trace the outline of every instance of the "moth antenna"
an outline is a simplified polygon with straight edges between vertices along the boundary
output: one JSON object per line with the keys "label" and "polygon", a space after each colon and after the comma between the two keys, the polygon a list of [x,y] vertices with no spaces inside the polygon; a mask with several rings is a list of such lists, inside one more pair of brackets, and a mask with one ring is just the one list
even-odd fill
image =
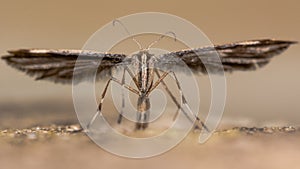
{"label": "moth antenna", "polygon": [[[132,35],[128,30],[126,26],[119,20],[115,19],[115,21],[114,19],[112,23],[114,27],[116,23],[119,23],[129,36],[132,36]],[[138,46],[140,51],[141,49],[142,51],[142,47],[140,43],[133,37],[132,38],[132,39]]]}
{"label": "moth antenna", "polygon": [[147,48],[145,49],[149,49],[150,48],[161,40],[167,36],[165,35],[171,34],[173,36],[175,43],[177,41],[176,34],[174,32],[170,31],[167,32],[159,37],[158,39],[149,44]]}

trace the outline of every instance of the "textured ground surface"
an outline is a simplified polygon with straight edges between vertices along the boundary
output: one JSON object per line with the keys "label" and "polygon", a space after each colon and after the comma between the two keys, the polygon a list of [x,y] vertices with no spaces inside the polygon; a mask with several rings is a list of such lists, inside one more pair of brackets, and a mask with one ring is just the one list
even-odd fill
{"label": "textured ground surface", "polygon": [[57,126],[55,125],[22,129],[2,129],[0,132],[0,158],[1,168],[5,168],[14,169],[18,168],[29,169],[42,168],[46,169],[57,168],[68,168],[77,169],[87,168],[91,169],[96,168],[129,168],[133,169],[138,168],[161,168],[162,163],[168,168],[213,168],[217,169],[226,168],[274,168],[272,169],[287,168],[291,169],[299,167],[298,160],[300,153],[300,148],[299,143],[300,135],[299,128],[289,126],[285,127],[252,128],[242,127],[229,128],[225,130],[218,130],[209,141],[204,144],[197,144],[199,132],[191,132],[185,140],[171,150],[161,155],[155,157],[144,159],[131,159],[119,157],[111,154],[103,150],[94,144],[82,131],[78,124],[66,126]]}

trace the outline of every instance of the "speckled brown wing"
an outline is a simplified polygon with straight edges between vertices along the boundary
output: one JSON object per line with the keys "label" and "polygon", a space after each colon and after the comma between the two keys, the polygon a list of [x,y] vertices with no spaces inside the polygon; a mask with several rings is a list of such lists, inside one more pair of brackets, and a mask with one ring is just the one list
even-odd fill
{"label": "speckled brown wing", "polygon": [[[223,70],[226,72],[230,72],[240,70],[242,71],[255,70],[258,68],[262,67],[268,63],[272,57],[279,54],[288,48],[292,44],[297,42],[277,40],[265,39],[262,40],[254,40],[244,41],[222,45],[217,45],[213,47],[206,47],[190,50],[186,50],[175,52],[168,53],[159,57],[160,61],[159,66],[163,67],[167,67],[171,64],[176,64],[176,62],[182,61],[195,73],[207,73],[207,68],[212,72],[218,73]],[[218,59],[216,54],[218,54],[220,59]],[[171,62],[168,60],[172,60]]]}
{"label": "speckled brown wing", "polygon": [[[56,83],[72,83],[72,79],[75,72],[78,82],[82,81],[87,80],[87,74],[94,72],[97,68],[97,78],[103,78],[110,74],[112,68],[117,64],[122,62],[126,55],[120,54],[106,54],[98,52],[91,51],[73,50],[69,50],[37,49],[21,49],[15,50],[8,51],[9,55],[2,57],[8,64],[17,69],[25,72],[29,75],[34,76],[38,80],[48,80],[52,81]],[[74,72],[75,63],[76,63],[76,68]]]}

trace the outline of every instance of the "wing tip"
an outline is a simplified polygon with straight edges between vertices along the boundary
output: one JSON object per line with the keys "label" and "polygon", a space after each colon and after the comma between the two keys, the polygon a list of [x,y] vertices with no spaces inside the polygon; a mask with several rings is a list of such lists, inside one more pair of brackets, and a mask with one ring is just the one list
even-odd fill
{"label": "wing tip", "polygon": [[283,44],[290,45],[299,43],[298,41],[288,40],[282,40],[270,38],[265,38],[263,39],[257,39],[242,41],[236,42],[239,44],[248,44],[252,45],[251,44],[255,45],[258,44]]}
{"label": "wing tip", "polygon": [[27,53],[32,49],[10,49],[12,50],[8,50],[6,51],[10,54],[16,54],[23,53]]}
{"label": "wing tip", "polygon": [[291,44],[298,44],[300,42],[296,41],[288,41],[290,45]]}
{"label": "wing tip", "polygon": [[282,43],[290,45],[300,43],[298,41],[288,40],[273,40],[273,39],[271,40],[278,43]]}
{"label": "wing tip", "polygon": [[3,55],[5,56],[1,56],[1,59],[6,61],[12,56],[10,55]]}
{"label": "wing tip", "polygon": [[291,45],[299,43],[298,41],[290,40],[286,40],[272,39],[264,39],[260,40],[257,40],[262,42],[265,41],[265,43],[273,44],[277,45],[275,44],[282,45]]}

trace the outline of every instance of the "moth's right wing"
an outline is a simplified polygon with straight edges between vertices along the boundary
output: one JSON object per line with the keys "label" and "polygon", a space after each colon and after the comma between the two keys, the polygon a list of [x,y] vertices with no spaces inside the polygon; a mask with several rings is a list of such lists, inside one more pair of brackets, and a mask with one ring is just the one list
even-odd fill
{"label": "moth's right wing", "polygon": [[[109,54],[91,51],[73,50],[64,50],[42,49],[20,49],[16,50],[8,51],[9,55],[2,57],[9,65],[17,69],[25,72],[29,75],[34,76],[38,80],[48,80],[52,81],[56,83],[72,83],[73,75],[76,75],[77,82],[83,81],[87,80],[87,74],[89,74],[97,69],[97,78],[103,78],[107,75],[110,75],[111,69],[116,65],[122,62],[127,56],[123,54]],[[74,67],[76,62],[76,68]]]}
{"label": "moth's right wing", "polygon": [[262,39],[260,40],[252,40],[230,43],[222,45],[218,45],[209,47],[204,47],[196,49],[191,49],[168,53],[163,55],[159,56],[159,62],[156,64],[162,68],[168,69],[172,68],[172,69],[176,70],[181,67],[184,67],[179,65],[185,65],[195,73],[202,73],[206,74],[208,69],[212,73],[222,73],[224,69],[225,72],[242,71],[256,70],[256,69],[264,66],[269,63],[272,57],[281,53],[285,50],[292,44],[298,43],[293,41],[289,41],[266,39]]}

